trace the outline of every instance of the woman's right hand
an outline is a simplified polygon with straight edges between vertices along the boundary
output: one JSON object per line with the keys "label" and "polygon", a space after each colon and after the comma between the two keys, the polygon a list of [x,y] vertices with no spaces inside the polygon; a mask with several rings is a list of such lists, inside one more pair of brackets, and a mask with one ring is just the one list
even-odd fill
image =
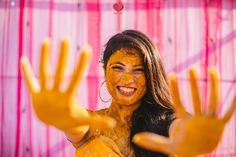
{"label": "woman's right hand", "polygon": [[114,127],[115,123],[115,120],[109,117],[101,116],[93,114],[89,114],[86,109],[79,105],[78,101],[76,97],[76,90],[77,86],[81,79],[84,71],[89,60],[91,55],[91,48],[88,46],[82,49],[81,55],[78,63],[76,69],[73,74],[70,82],[66,90],[62,89],[64,73],[68,56],[68,39],[63,39],[61,43],[60,52],[58,62],[54,79],[52,79],[51,67],[49,59],[50,54],[50,43],[48,39],[43,41],[41,51],[40,69],[39,82],[35,77],[32,70],[30,63],[26,57],[21,57],[21,66],[24,76],[25,81],[32,98],[33,107],[36,114],[40,120],[49,125],[52,125],[61,130],[67,132],[79,126],[89,125],[91,127],[101,128],[101,129]]}
{"label": "woman's right hand", "polygon": [[140,146],[149,150],[166,153],[167,154],[174,154],[183,157],[193,157],[204,154],[212,152],[217,146],[221,140],[225,127],[227,123],[233,115],[236,109],[236,95],[234,95],[233,101],[228,110],[222,118],[217,117],[217,107],[219,103],[218,96],[219,81],[217,69],[213,68],[209,68],[210,83],[209,102],[209,107],[207,111],[202,111],[202,103],[200,94],[197,83],[198,75],[196,69],[192,68],[189,70],[190,88],[193,102],[194,114],[189,114],[185,109],[182,101],[180,95],[178,82],[176,74],[172,73],[169,78],[170,82],[170,88],[172,96],[173,101],[173,105],[177,118],[171,125],[169,130],[170,138],[158,135],[154,133],[147,132],[139,133],[134,136],[133,141]]}

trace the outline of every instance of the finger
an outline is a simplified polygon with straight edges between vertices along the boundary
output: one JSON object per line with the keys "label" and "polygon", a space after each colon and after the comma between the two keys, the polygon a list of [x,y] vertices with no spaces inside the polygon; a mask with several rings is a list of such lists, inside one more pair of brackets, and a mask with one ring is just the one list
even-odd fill
{"label": "finger", "polygon": [[201,104],[199,92],[198,88],[197,79],[198,75],[197,77],[197,73],[196,69],[192,68],[189,70],[190,86],[192,97],[193,104],[194,110],[196,115],[200,115],[201,113]]}
{"label": "finger", "polygon": [[170,90],[173,101],[173,106],[178,117],[183,117],[187,116],[187,114],[182,104],[180,97],[178,86],[178,81],[175,74],[173,73],[172,72],[169,76]]}
{"label": "finger", "polygon": [[162,136],[152,133],[147,132],[143,132],[135,135],[134,136],[132,140],[132,142],[141,147],[145,149],[153,151],[160,152],[167,154],[173,154],[173,152],[170,147],[170,140],[166,137]]}
{"label": "finger", "polygon": [[49,57],[50,49],[49,51],[50,47],[50,43],[49,39],[45,39],[42,44],[41,48],[41,52],[40,67],[40,78],[41,88],[44,89],[47,87],[48,83],[50,68]]}
{"label": "finger", "polygon": [[211,87],[210,85],[211,90],[210,91],[209,108],[208,115],[215,116],[216,114],[216,112],[219,98],[218,100],[218,74],[216,69],[214,68],[209,68],[210,81]]}
{"label": "finger", "polygon": [[60,52],[58,60],[56,72],[54,82],[54,87],[55,89],[59,89],[61,82],[63,78],[64,72],[66,68],[67,61],[68,55],[68,39],[64,38],[61,43]]}
{"label": "finger", "polygon": [[78,84],[82,77],[85,70],[87,64],[91,57],[91,53],[92,51],[90,46],[87,46],[83,48],[81,53],[79,61],[77,65],[76,70],[73,75],[71,81],[69,85],[68,90],[67,92],[71,95],[75,92]]}
{"label": "finger", "polygon": [[34,74],[31,66],[27,58],[25,57],[21,57],[21,67],[24,77],[27,87],[31,94],[35,94],[39,92],[40,91],[40,87],[38,82],[36,78],[35,79]]}
{"label": "finger", "polygon": [[231,105],[230,107],[223,118],[222,119],[224,123],[227,123],[232,116],[236,108],[236,95],[235,95]]}

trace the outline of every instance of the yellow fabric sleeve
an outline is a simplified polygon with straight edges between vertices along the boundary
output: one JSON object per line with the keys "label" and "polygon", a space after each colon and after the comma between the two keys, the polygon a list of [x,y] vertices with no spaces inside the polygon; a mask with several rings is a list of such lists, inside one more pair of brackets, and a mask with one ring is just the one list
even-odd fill
{"label": "yellow fabric sleeve", "polygon": [[100,136],[98,137],[94,137],[90,139],[81,146],[80,147],[76,149],[76,157],[123,157],[115,143],[110,139],[104,136]]}

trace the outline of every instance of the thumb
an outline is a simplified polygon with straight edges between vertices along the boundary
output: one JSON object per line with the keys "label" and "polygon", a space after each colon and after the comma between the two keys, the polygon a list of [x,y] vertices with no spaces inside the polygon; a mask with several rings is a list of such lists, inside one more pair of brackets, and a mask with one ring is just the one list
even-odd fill
{"label": "thumb", "polygon": [[139,146],[145,149],[158,152],[162,152],[166,154],[173,154],[173,153],[170,147],[170,142],[169,138],[162,136],[159,135],[154,133],[148,132],[142,132],[142,133],[135,134],[132,141]]}

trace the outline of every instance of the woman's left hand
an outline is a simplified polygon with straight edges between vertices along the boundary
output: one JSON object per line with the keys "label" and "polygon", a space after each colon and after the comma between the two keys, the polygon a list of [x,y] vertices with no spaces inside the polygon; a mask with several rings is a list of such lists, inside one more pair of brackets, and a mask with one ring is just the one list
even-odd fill
{"label": "woman's left hand", "polygon": [[192,93],[193,105],[195,113],[191,115],[186,112],[181,101],[179,92],[177,79],[175,74],[171,74],[169,78],[171,91],[173,100],[173,105],[178,119],[173,122],[170,127],[170,138],[164,137],[153,133],[145,132],[137,134],[133,137],[133,142],[142,147],[149,150],[161,152],[168,154],[177,155],[180,157],[193,157],[202,154],[208,153],[214,150],[217,146],[222,136],[224,129],[225,124],[229,121],[235,110],[236,106],[236,94],[229,109],[226,113],[222,118],[217,117],[216,113],[218,102],[218,79],[217,70],[213,68],[209,68],[210,81],[211,87],[209,101],[210,99],[208,110],[206,113],[202,112],[201,107],[200,95],[197,86],[197,74],[196,69],[190,69],[189,71],[191,92]]}

